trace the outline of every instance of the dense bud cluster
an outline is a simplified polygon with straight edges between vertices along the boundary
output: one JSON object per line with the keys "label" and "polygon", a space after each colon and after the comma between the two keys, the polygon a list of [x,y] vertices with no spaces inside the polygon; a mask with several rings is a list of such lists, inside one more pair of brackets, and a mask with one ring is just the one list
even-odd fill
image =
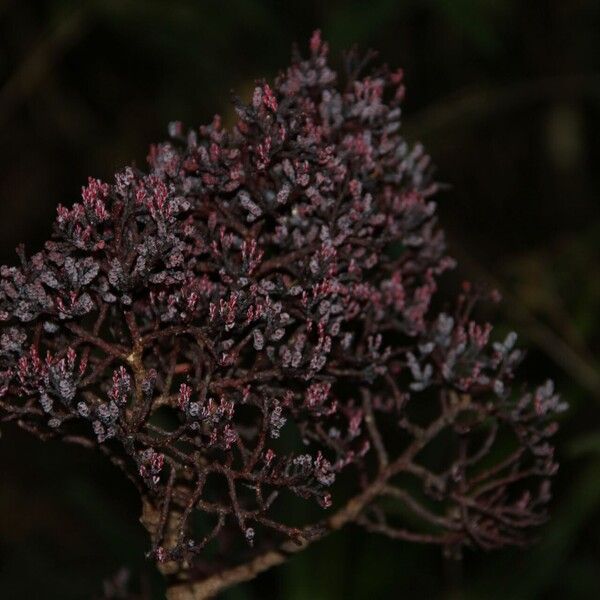
{"label": "dense bud cluster", "polygon": [[[211,124],[186,133],[180,123],[170,125],[171,140],[151,148],[149,174],[127,167],[109,184],[90,178],[79,204],[59,208],[52,238],[31,258],[19,249],[20,265],[0,269],[0,416],[36,433],[99,447],[136,480],[148,511],[154,509],[152,555],[161,562],[207,566],[202,549],[214,541],[214,555],[226,561],[263,552],[288,538],[300,543],[351,520],[393,537],[454,547],[471,544],[488,548],[524,542],[526,529],[543,521],[549,479],[556,470],[548,438],[554,432],[553,413],[564,409],[549,383],[530,394],[510,388],[519,355],[513,334],[492,343],[491,326],[473,321],[474,293],[465,285],[453,307],[440,311],[434,299],[440,274],[453,266],[436,220],[429,158],[420,145],[410,146],[400,135],[400,104],[404,94],[401,71],[381,69],[364,76],[362,61],[350,53],[343,78],[327,65],[327,46],[315,33],[307,60],[297,57],[272,86],[261,82],[248,105],[236,101],[237,122],[228,130],[216,116]],[[285,508],[291,494],[318,504],[324,516],[315,523],[296,523]],[[414,516],[399,524],[385,513],[391,502],[401,503]],[[336,478],[342,474],[347,481],[336,494]],[[494,444],[499,433],[507,442],[497,449]],[[348,493],[356,501],[342,507]]]}

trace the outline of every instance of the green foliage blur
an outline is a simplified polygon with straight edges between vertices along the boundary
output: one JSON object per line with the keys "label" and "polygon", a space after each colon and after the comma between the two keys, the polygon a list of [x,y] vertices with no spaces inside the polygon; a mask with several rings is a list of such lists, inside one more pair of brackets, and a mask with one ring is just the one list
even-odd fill
{"label": "green foliage blur", "polygon": [[[558,443],[560,466],[551,518],[532,547],[489,554],[466,552],[461,562],[444,558],[437,549],[393,542],[351,528],[317,544],[285,565],[223,595],[228,600],[349,600],[402,598],[434,598],[479,600],[552,598],[587,599],[600,597],[600,171],[600,2],[589,0],[304,0],[0,0],[0,262],[13,261],[15,244],[25,239],[33,250],[47,237],[57,202],[74,202],[88,175],[106,178],[132,159],[143,166],[148,145],[165,137],[167,121],[177,119],[196,126],[218,112],[231,119],[230,92],[247,98],[256,78],[273,76],[287,64],[292,42],[304,48],[313,29],[321,28],[335,56],[353,44],[379,50],[382,60],[405,69],[408,91],[404,118],[407,137],[425,142],[448,189],[439,198],[441,219],[448,232],[451,253],[459,259],[458,278],[482,280],[500,288],[506,300],[498,316],[500,330],[517,329],[529,351],[520,376],[538,384],[551,375],[571,408],[562,420]],[[43,444],[16,430],[4,428],[0,440],[0,599],[162,598],[162,580],[143,556],[147,545],[134,489],[99,456],[55,443]],[[131,595],[105,595],[128,575]]]}

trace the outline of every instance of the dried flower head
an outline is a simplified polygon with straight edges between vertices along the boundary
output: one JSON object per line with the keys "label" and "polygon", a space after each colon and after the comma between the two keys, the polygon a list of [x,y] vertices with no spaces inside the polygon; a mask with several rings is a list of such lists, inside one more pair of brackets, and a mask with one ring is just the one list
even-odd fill
{"label": "dried flower head", "polygon": [[[109,184],[90,178],[79,204],[59,208],[51,240],[31,258],[19,249],[20,264],[0,268],[0,416],[44,437],[57,437],[100,448],[136,482],[144,502],[144,521],[152,536],[152,555],[170,573],[197,568],[196,574],[242,560],[248,561],[247,574],[225,571],[216,579],[232,583],[265,568],[264,553],[279,557],[351,521],[395,538],[456,548],[467,545],[489,548],[525,542],[528,530],[544,520],[550,480],[556,469],[548,439],[554,432],[553,415],[564,409],[549,382],[530,394],[512,389],[513,371],[520,358],[513,334],[492,343],[492,327],[472,319],[475,295],[467,285],[451,308],[441,312],[432,304],[439,276],[453,265],[436,222],[430,161],[421,145],[410,146],[400,134],[400,105],[404,92],[402,72],[381,68],[363,76],[364,61],[351,52],[342,78],[327,65],[327,46],[315,32],[307,59],[298,58],[273,84],[259,83],[249,105],[236,101],[237,123],[229,130],[219,120],[187,133],[179,122],[170,125],[171,141],[150,148],[149,174],[127,167]],[[292,494],[320,506],[323,516],[310,523],[294,522],[286,508]],[[410,528],[385,510],[398,501],[414,514]],[[349,482],[340,495],[334,482],[341,472]],[[204,548],[215,545],[208,568]],[[498,434],[509,441],[493,451]],[[201,584],[208,590],[217,583],[210,577]]]}

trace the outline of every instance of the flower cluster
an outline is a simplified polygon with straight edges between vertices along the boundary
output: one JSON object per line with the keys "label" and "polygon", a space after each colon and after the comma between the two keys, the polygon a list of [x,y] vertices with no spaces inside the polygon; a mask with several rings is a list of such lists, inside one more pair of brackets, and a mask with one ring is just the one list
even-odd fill
{"label": "flower cluster", "polygon": [[[20,263],[0,270],[0,416],[42,436],[58,436],[101,448],[136,481],[145,503],[159,516],[152,521],[153,554],[159,561],[191,564],[214,539],[223,558],[236,557],[240,537],[251,553],[265,551],[284,539],[305,540],[351,520],[392,537],[456,547],[473,544],[488,548],[524,542],[527,529],[543,521],[549,481],[556,469],[548,439],[554,431],[553,415],[564,409],[549,383],[530,394],[512,389],[513,371],[520,358],[514,335],[492,342],[492,327],[473,320],[474,292],[466,285],[453,307],[440,311],[435,300],[439,276],[453,265],[436,222],[430,161],[420,145],[410,146],[400,134],[400,104],[404,95],[403,72],[380,68],[364,76],[363,61],[351,53],[343,77],[327,66],[327,46],[315,32],[307,59],[298,58],[272,85],[261,81],[248,105],[236,100],[237,123],[226,129],[218,116],[208,125],[186,132],[180,122],[170,125],[171,140],[150,148],[149,174],[127,167],[110,184],[91,178],[73,208],[59,207],[51,241],[30,258],[20,249]],[[297,495],[337,514],[314,523],[293,522],[285,509],[288,495]],[[385,513],[390,501],[402,502],[424,526],[411,531]],[[343,471],[356,497],[345,507],[334,482]],[[499,435],[512,441],[491,452]]]}

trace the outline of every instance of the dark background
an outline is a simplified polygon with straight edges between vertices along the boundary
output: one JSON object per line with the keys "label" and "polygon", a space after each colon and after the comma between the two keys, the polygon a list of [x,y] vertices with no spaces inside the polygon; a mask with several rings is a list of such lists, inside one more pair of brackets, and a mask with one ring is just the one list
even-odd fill
{"label": "dark background", "polygon": [[[282,1],[104,0],[93,2],[58,0],[0,0],[0,262],[13,261],[16,243],[26,241],[29,249],[38,248],[49,232],[56,204],[76,201],[88,175],[104,178],[131,161],[143,166],[149,143],[165,138],[167,122],[177,118],[195,127],[219,112],[231,120],[230,89],[247,98],[256,77],[272,76],[286,66],[293,41],[304,47],[313,29],[320,26],[335,56],[354,43],[379,50],[382,60],[405,69],[408,91],[404,115],[406,136],[424,142],[436,162],[438,179],[452,185],[439,198],[441,218],[449,236],[451,252],[460,259],[459,275],[495,283],[505,294],[500,323],[517,329],[530,352],[520,374],[536,384],[551,376],[570,405],[557,440],[561,465],[550,521],[532,548],[487,554],[467,552],[461,565],[443,559],[438,551],[370,536],[351,528],[315,546],[277,570],[225,594],[229,600],[275,599],[500,598],[600,598],[600,591],[600,151],[600,2],[589,1],[427,0]],[[102,597],[103,583],[124,567],[130,572],[130,588],[149,597],[162,598],[161,580],[142,556],[147,546],[134,491],[120,474],[94,454],[55,443],[44,444],[6,427],[0,440],[0,599],[73,599]]]}

